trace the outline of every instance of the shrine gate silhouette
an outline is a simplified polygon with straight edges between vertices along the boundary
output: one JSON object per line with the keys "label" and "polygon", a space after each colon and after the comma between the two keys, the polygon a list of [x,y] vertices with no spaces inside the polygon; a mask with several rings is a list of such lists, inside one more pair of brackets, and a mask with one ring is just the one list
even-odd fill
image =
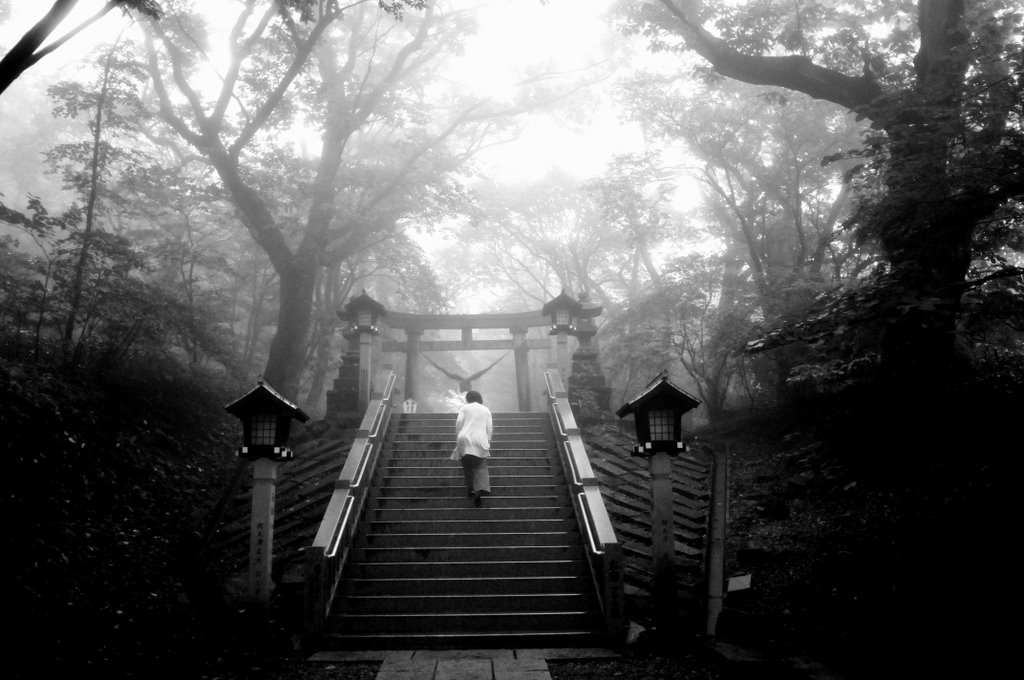
{"label": "shrine gate silhouette", "polygon": [[[585,293],[577,301],[564,292],[538,310],[526,312],[470,314],[422,314],[388,311],[364,292],[353,298],[339,314],[350,325],[345,335],[350,345],[334,388],[328,395],[328,411],[363,409],[369,399],[372,377],[380,366],[379,354],[401,353],[405,355],[404,399],[421,399],[422,357],[458,382],[461,391],[468,390],[472,380],[484,374],[498,362],[468,378],[453,375],[428,358],[425,353],[447,351],[506,350],[514,354],[518,411],[531,411],[530,351],[548,351],[549,362],[556,363],[564,380],[568,378],[573,361],[581,357],[596,360],[597,352],[590,346],[596,330],[593,319],[602,313],[603,307],[590,304]],[[381,324],[404,333],[405,340],[382,339],[376,352],[372,343]],[[442,340],[422,338],[428,332],[454,330],[461,331],[461,339]],[[474,331],[503,329],[509,334],[506,338],[475,338]],[[527,337],[533,328],[550,328],[547,338]],[[576,337],[579,343],[576,354],[569,356],[569,335]]]}

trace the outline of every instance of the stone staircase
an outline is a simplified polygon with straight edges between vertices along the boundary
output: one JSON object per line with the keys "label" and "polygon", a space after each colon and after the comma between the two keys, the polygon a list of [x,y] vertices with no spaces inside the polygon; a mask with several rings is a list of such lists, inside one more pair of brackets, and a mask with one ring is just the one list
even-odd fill
{"label": "stone staircase", "polygon": [[547,413],[495,413],[490,468],[492,492],[478,509],[467,495],[460,465],[448,459],[455,442],[455,414],[395,414],[379,460],[363,518],[322,641],[324,648],[448,648],[527,646],[589,646],[605,644],[603,620]]}

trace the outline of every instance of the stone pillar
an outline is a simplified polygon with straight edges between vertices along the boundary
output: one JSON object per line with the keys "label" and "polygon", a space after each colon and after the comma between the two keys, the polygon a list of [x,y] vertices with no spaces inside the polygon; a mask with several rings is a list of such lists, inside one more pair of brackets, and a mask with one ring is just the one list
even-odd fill
{"label": "stone pillar", "polygon": [[416,399],[420,396],[417,390],[418,386],[417,382],[419,373],[419,358],[420,352],[419,348],[422,331],[417,329],[406,329],[407,340],[406,347],[405,382],[404,399]]}
{"label": "stone pillar", "polygon": [[567,394],[569,401],[573,408],[578,423],[582,425],[596,423],[611,413],[610,402],[611,388],[606,386],[606,380],[596,360],[580,360],[574,356],[572,372],[567,389]]}
{"label": "stone pillar", "polygon": [[569,377],[571,368],[570,363],[570,358],[568,346],[568,333],[564,331],[559,331],[556,335],[556,359],[559,371],[562,377],[563,383],[568,384]]}
{"label": "stone pillar", "polygon": [[672,626],[676,615],[676,602],[673,499],[672,484],[670,475],[672,466],[670,454],[662,451],[653,453],[649,460],[649,468],[651,476],[651,541],[653,580],[652,595],[655,605],[655,613],[657,625],[664,630]]}
{"label": "stone pillar", "polygon": [[369,331],[359,332],[359,377],[357,411],[364,412],[368,408],[372,386],[373,368],[372,364],[373,354],[372,350],[373,336]]}
{"label": "stone pillar", "polygon": [[254,462],[253,477],[248,596],[250,602],[262,608],[268,608],[272,589],[271,574],[272,568],[275,494],[278,462],[265,458],[256,458]]}
{"label": "stone pillar", "polygon": [[529,364],[529,349],[526,339],[527,328],[511,328],[510,333],[512,332],[515,363],[518,407],[520,412],[529,412],[532,406],[531,402]]}
{"label": "stone pillar", "polygon": [[594,332],[578,330],[577,335],[580,345],[572,357],[571,376],[567,383],[568,398],[575,411],[577,422],[584,425],[599,421],[611,410],[610,403],[611,388],[607,386],[605,377],[601,369],[596,343],[593,339]]}
{"label": "stone pillar", "polygon": [[347,348],[342,355],[342,364],[339,368],[338,375],[326,397],[326,420],[340,420],[344,415],[354,413],[358,407],[359,373],[359,352],[355,344],[357,340],[356,336],[346,335]]}

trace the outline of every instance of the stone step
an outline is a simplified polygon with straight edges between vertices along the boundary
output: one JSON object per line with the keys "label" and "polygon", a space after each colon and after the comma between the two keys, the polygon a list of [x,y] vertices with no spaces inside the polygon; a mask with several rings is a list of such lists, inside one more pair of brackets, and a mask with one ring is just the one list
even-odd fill
{"label": "stone step", "polygon": [[[451,445],[425,446],[414,445],[410,442],[408,446],[396,446],[382,454],[382,459],[386,460],[394,458],[422,457],[431,458],[449,458],[455,446],[453,441]],[[493,446],[489,451],[493,459],[505,459],[517,457],[553,457],[553,449],[545,446],[509,446],[504,445],[500,446]]]}
{"label": "stone step", "polygon": [[[442,460],[436,465],[387,465],[386,474],[390,480],[397,481],[407,477],[441,477],[450,476],[457,473],[460,477],[463,473],[461,464],[451,461]],[[488,461],[488,469],[492,479],[496,476],[511,474],[516,475],[539,476],[551,475],[553,467],[548,463],[541,465],[522,463],[517,464],[506,461]]]}
{"label": "stone step", "polygon": [[[430,435],[395,435],[389,445],[395,450],[401,450],[407,448],[442,449],[446,448],[450,451],[455,445],[456,438],[453,432],[452,436]],[[553,442],[550,437],[539,435],[506,435],[496,434],[489,439],[493,448],[553,448]]]}
{"label": "stone step", "polygon": [[400,534],[404,535],[423,534],[429,535],[474,533],[487,534],[496,539],[501,537],[496,535],[508,532],[537,533],[547,532],[570,531],[575,529],[575,521],[565,517],[543,518],[512,518],[507,517],[492,519],[418,519],[378,520],[371,517],[367,523],[369,534]]}
{"label": "stone step", "polygon": [[[400,496],[371,496],[370,507],[379,510],[390,510],[394,509],[405,510],[440,510],[464,507],[467,502],[471,502],[464,493],[453,493],[447,496],[424,496],[420,495]],[[566,492],[560,495],[510,496],[488,496],[485,501],[487,507],[474,509],[478,511],[501,508],[529,508],[568,507],[568,496]]]}
{"label": "stone step", "polygon": [[504,575],[481,577],[425,577],[355,578],[345,580],[343,595],[355,597],[376,596],[402,596],[407,597],[422,596],[543,595],[563,593],[583,593],[588,584],[582,583],[579,577],[574,575],[517,576]]}
{"label": "stone step", "polygon": [[[495,428],[490,440],[505,441],[514,441],[520,439],[530,441],[538,440],[547,441],[552,440],[551,433],[535,428]],[[392,434],[392,441],[399,442],[413,440],[424,440],[455,441],[457,433],[453,428],[434,432],[428,431],[423,432],[417,431],[397,431]]]}
{"label": "stone step", "polygon": [[575,630],[593,630],[595,613],[587,610],[566,611],[502,612],[476,613],[415,613],[411,614],[381,613],[349,614],[331,620],[328,633],[365,633],[369,631],[392,634],[425,633],[442,633],[449,635],[492,633],[528,632],[533,634]]}
{"label": "stone step", "polygon": [[[516,412],[492,411],[492,418],[495,422],[509,420],[530,420],[535,421],[550,422],[550,416],[546,411],[532,412]],[[446,421],[447,420],[454,422],[458,416],[456,412],[439,413],[433,412],[431,413],[422,413],[408,414],[402,413],[396,414],[400,422]]]}
{"label": "stone step", "polygon": [[[381,480],[381,489],[387,489],[397,487],[454,487],[465,488],[465,480],[461,469],[451,470],[447,475],[386,477]],[[554,479],[561,479],[561,475],[554,476],[550,474],[542,475],[524,475],[501,472],[497,473],[492,471],[490,475],[491,490],[493,494],[495,486],[517,486],[523,488],[552,486]]]}
{"label": "stone step", "polygon": [[524,522],[530,520],[559,520],[570,519],[574,517],[572,508],[563,506],[509,507],[493,507],[490,502],[487,507],[475,507],[468,497],[464,502],[465,507],[441,508],[370,508],[368,518],[374,522],[387,522],[401,525],[421,523],[426,527],[435,526],[441,522],[493,521],[502,520],[513,522]]}
{"label": "stone step", "polygon": [[342,594],[337,605],[347,614],[392,614],[401,616],[434,614],[453,615],[500,613],[504,614],[546,612],[585,611],[595,607],[594,596],[581,593],[548,593],[468,594],[463,593],[439,594],[377,595],[360,595]]}
{"label": "stone step", "polygon": [[573,546],[580,546],[580,541],[578,532],[555,531],[546,532],[509,532],[498,534],[488,532],[416,533],[405,534],[396,532],[380,533],[366,533],[359,545],[371,548],[394,547],[426,548],[477,547]]}
{"label": "stone step", "polygon": [[430,579],[517,577],[589,577],[589,568],[585,560],[557,559],[542,560],[446,561],[408,561],[361,563],[353,565],[349,574],[354,579],[412,579],[418,581]]}
{"label": "stone step", "polygon": [[[453,463],[450,457],[451,449],[430,448],[426,449],[407,448],[394,451],[388,454],[385,466],[390,465],[394,461],[438,460]],[[522,459],[544,461],[552,460],[549,450],[545,448],[520,448],[516,449],[502,448],[490,448],[491,458],[496,461],[517,461]]]}
{"label": "stone step", "polygon": [[[374,495],[381,498],[418,497],[443,498],[466,498],[466,488],[462,479],[441,485],[435,482],[410,484],[408,478],[398,482],[380,486],[373,490]],[[500,484],[492,477],[491,482],[492,495],[487,497],[484,502],[496,497],[512,497],[546,495],[556,495],[567,498],[568,492],[564,484],[554,483],[550,477],[532,484],[519,483],[514,485]]]}
{"label": "stone step", "polygon": [[457,633],[448,631],[435,633],[368,633],[364,631],[357,633],[330,633],[319,639],[319,647],[324,650],[390,650],[435,649],[463,650],[472,649],[523,649],[598,648],[612,645],[604,634],[589,630],[559,630],[540,633],[524,631],[471,632]]}
{"label": "stone step", "polygon": [[391,540],[369,540],[354,549],[352,554],[353,564],[362,563],[371,568],[381,563],[448,563],[483,562],[495,564],[575,560],[579,558],[580,545],[578,540],[571,541],[563,537],[560,542],[547,541],[525,542],[519,545],[463,545],[459,546],[445,545],[432,546],[426,545],[414,546]]}
{"label": "stone step", "polygon": [[[421,434],[455,435],[455,429],[454,420],[450,423],[437,424],[401,423],[394,429],[394,435]],[[507,434],[524,433],[532,435],[544,435],[544,429],[536,423],[525,422],[505,423],[498,422],[493,424],[493,434]]]}
{"label": "stone step", "polygon": [[449,456],[455,445],[455,418],[453,414],[402,414],[393,420],[344,574],[325,641],[363,648],[395,648],[396,644],[420,646],[477,645],[485,641],[502,648],[517,639],[555,647],[567,640],[598,644],[603,621],[571,499],[546,414],[495,414],[489,469],[492,493],[479,508],[467,497],[462,467]]}

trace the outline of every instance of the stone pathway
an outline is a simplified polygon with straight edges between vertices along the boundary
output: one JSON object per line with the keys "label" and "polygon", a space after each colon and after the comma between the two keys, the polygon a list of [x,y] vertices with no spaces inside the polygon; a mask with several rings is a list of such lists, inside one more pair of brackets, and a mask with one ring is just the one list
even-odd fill
{"label": "stone pathway", "polygon": [[312,656],[309,660],[335,663],[381,661],[381,665],[375,680],[551,680],[546,659],[585,659],[618,658],[618,653],[602,649],[510,649],[488,650],[471,649],[467,650],[414,650],[369,652],[321,652]]}

